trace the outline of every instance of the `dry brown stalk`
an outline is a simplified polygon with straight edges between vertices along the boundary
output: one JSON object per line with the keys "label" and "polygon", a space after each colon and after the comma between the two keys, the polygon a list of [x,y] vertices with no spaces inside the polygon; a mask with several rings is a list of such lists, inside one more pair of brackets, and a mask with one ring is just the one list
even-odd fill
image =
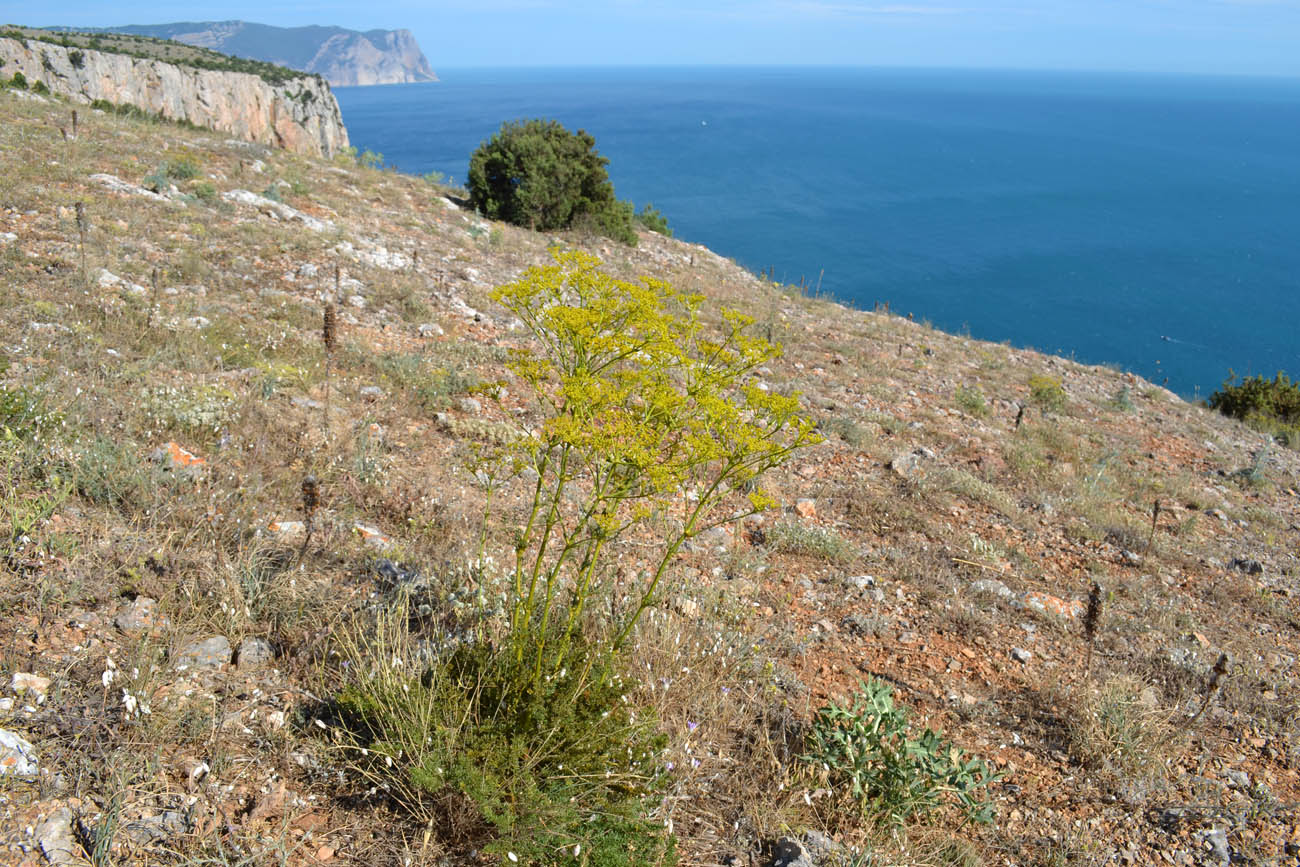
{"label": "dry brown stalk", "polygon": [[[337,314],[334,302],[327,302],[323,317],[322,338],[325,351],[324,384],[324,429],[327,439],[329,432],[330,378],[332,359],[337,340]],[[338,273],[336,269],[336,285],[338,281]]]}
{"label": "dry brown stalk", "polygon": [[1101,617],[1103,605],[1103,592],[1099,583],[1094,582],[1088,601],[1088,607],[1083,621],[1087,651],[1085,670],[1085,677],[1090,676],[1096,631]]}
{"label": "dry brown stalk", "polygon": [[310,542],[314,528],[314,517],[320,505],[319,492],[319,485],[314,475],[307,475],[301,484],[302,502],[302,509],[304,514],[305,534],[303,544],[299,554],[300,558],[305,553]]}
{"label": "dry brown stalk", "polygon": [[79,234],[79,251],[81,275],[83,286],[88,280],[87,275],[85,250],[87,227],[87,221],[84,203],[78,200],[75,205],[76,222]]}
{"label": "dry brown stalk", "polygon": [[1201,707],[1187,725],[1188,729],[1192,729],[1211,704],[1221,687],[1221,680],[1226,673],[1228,664],[1228,653],[1221,653],[1212,670],[1205,692],[1205,696]]}

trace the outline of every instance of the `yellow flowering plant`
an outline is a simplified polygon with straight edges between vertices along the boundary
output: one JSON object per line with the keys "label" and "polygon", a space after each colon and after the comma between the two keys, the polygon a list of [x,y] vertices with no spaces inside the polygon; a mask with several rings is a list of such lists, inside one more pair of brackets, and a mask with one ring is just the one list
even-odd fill
{"label": "yellow flowering plant", "polygon": [[748,333],[753,319],[735,311],[724,311],[720,328],[710,328],[699,318],[703,298],[656,279],[620,280],[602,271],[599,260],[582,252],[552,250],[554,265],[530,268],[518,281],[496,288],[492,297],[517,316],[535,339],[537,350],[514,350],[508,365],[532,394],[541,417],[536,429],[498,452],[492,478],[499,478],[501,467],[532,480],[526,519],[518,532],[508,608],[513,652],[519,664],[531,655],[534,679],[561,669],[591,597],[603,587],[607,572],[602,557],[612,542],[637,524],[666,528],[648,568],[636,581],[629,608],[612,622],[608,648],[616,654],[653,600],[683,544],[698,533],[773,507],[774,501],[757,483],[761,475],[820,438],[795,396],[772,394],[759,384],[755,370],[780,355],[780,347]]}

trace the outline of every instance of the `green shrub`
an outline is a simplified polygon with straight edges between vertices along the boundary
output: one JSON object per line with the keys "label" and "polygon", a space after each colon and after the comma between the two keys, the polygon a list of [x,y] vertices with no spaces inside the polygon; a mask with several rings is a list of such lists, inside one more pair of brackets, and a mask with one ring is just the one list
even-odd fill
{"label": "green shrub", "polygon": [[1030,401],[1044,412],[1059,412],[1064,408],[1066,401],[1066,393],[1060,379],[1042,374],[1035,374],[1029,378]]}
{"label": "green shrub", "polygon": [[69,52],[68,57],[71,64],[74,68],[79,69],[84,68],[85,56],[83,51],[75,49]]}
{"label": "green shrub", "polygon": [[63,424],[63,414],[47,410],[44,400],[38,393],[24,387],[10,387],[0,385],[0,440],[30,440]]}
{"label": "green shrub", "polygon": [[650,715],[635,715],[625,699],[632,685],[608,668],[610,658],[580,643],[569,648],[567,663],[542,682],[533,679],[531,659],[522,663],[506,650],[481,642],[467,643],[423,666],[410,662],[419,657],[402,608],[345,643],[349,674],[337,702],[355,769],[372,782],[382,784],[398,805],[435,830],[446,847],[482,850],[524,865],[655,865],[672,863],[672,843],[660,825],[641,818],[647,796],[657,788],[656,758],[664,743]]}
{"label": "green shrub", "polygon": [[169,475],[159,470],[157,466],[143,461],[128,445],[119,440],[97,436],[89,444],[79,447],[73,454],[65,473],[72,481],[79,496],[95,504],[114,507],[140,506],[149,502],[159,488],[166,484]]}
{"label": "green shrub", "polygon": [[9,86],[18,90],[28,90],[28,82],[25,75],[20,71],[16,71],[9,82]]}
{"label": "green shrub", "polygon": [[595,139],[584,131],[571,133],[555,120],[536,119],[503,123],[499,131],[480,145],[471,156],[468,175],[470,202],[484,216],[542,232],[572,227],[579,218],[584,226],[616,239],[635,245],[632,205],[616,201],[606,168],[609,161],[595,150]]}
{"label": "green shrub", "polygon": [[670,237],[674,235],[669,227],[666,217],[656,209],[650,203],[646,203],[635,216],[636,221],[648,230]]}
{"label": "green shrub", "polygon": [[210,201],[216,198],[217,192],[215,185],[208,181],[198,181],[191,189],[191,193],[198,199],[204,201]]}
{"label": "green shrub", "polygon": [[774,525],[766,533],[766,543],[773,552],[815,557],[830,562],[846,562],[852,560],[857,553],[853,545],[836,532],[789,522],[782,522]]}
{"label": "green shrub", "polygon": [[363,167],[379,170],[383,168],[384,162],[383,154],[366,148],[356,159],[357,164]]}
{"label": "green shrub", "polygon": [[923,816],[949,803],[957,807],[966,821],[992,822],[995,810],[986,789],[998,776],[979,758],[964,760],[960,751],[927,726],[916,739],[909,735],[906,710],[894,704],[892,686],[870,677],[847,707],[832,702],[817,711],[809,736],[808,753],[800,758],[821,770],[830,785],[853,801],[863,815],[881,825],[898,826],[915,816]]}
{"label": "green shrub", "polygon": [[1232,376],[1207,401],[1209,407],[1229,416],[1245,421],[1258,429],[1271,433],[1287,444],[1300,447],[1300,383],[1293,382],[1280,370],[1272,381],[1261,376],[1245,378],[1239,384],[1235,384],[1236,377]]}
{"label": "green shrub", "polygon": [[220,433],[228,423],[235,419],[238,396],[227,388],[214,385],[197,385],[191,387],[161,386],[145,389],[142,393],[142,404],[149,420],[163,427],[193,434],[208,433]]}
{"label": "green shrub", "polygon": [[958,407],[971,416],[981,417],[987,415],[988,408],[985,396],[978,387],[958,386],[955,397]]}
{"label": "green shrub", "polygon": [[39,95],[50,95],[50,90],[44,81],[38,80],[32,86],[32,92]]}

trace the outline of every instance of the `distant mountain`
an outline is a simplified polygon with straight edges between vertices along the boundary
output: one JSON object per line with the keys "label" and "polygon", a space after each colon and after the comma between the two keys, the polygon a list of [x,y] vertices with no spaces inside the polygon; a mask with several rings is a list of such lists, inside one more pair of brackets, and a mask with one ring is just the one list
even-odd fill
{"label": "distant mountain", "polygon": [[265,61],[323,76],[331,85],[344,86],[436,81],[436,76],[409,30],[374,30],[363,32],[330,26],[311,26],[284,28],[242,21],[186,22],[152,25],[132,25],[104,29],[108,31],[167,39],[215,50],[236,56]]}

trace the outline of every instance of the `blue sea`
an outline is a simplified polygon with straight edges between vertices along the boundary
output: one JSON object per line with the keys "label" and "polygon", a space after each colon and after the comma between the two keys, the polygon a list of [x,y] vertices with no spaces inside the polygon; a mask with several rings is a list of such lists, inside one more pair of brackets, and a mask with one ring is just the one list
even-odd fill
{"label": "blue sea", "polygon": [[867,310],[879,302],[950,331],[1126,368],[1190,397],[1211,393],[1229,374],[1300,374],[1300,80],[985,71],[711,67],[707,68],[442,69],[439,83],[336,89],[352,142],[408,173],[439,171],[463,183],[470,153],[508,118],[549,117],[594,135],[620,198],[652,203],[666,215],[677,237],[703,244],[755,271],[772,267],[778,280],[809,286]]}

